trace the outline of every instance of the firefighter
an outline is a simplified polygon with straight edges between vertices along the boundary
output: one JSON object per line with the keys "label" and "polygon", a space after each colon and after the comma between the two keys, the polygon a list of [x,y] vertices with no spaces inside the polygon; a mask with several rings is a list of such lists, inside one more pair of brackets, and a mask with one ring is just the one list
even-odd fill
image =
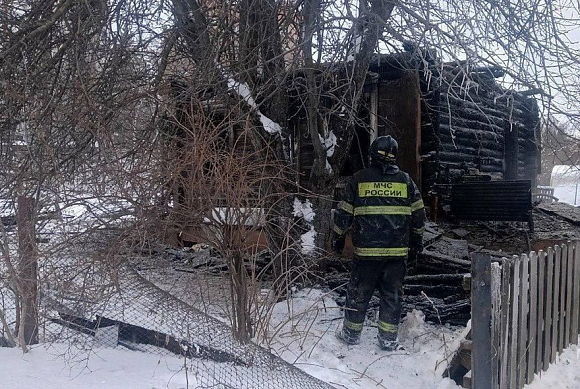
{"label": "firefighter", "polygon": [[334,215],[332,239],[333,250],[341,255],[344,245],[346,233],[350,228],[354,249],[354,259],[348,286],[344,320],[342,328],[336,334],[339,339],[349,345],[358,344],[369,302],[376,289],[380,291],[380,306],[378,328],[378,344],[381,349],[390,351],[398,349],[397,336],[401,310],[402,286],[406,271],[406,259],[415,257],[422,249],[422,237],[425,221],[425,212],[420,192],[412,179],[395,164],[398,148],[398,142],[390,136],[379,136],[370,146],[370,167],[354,174]]}

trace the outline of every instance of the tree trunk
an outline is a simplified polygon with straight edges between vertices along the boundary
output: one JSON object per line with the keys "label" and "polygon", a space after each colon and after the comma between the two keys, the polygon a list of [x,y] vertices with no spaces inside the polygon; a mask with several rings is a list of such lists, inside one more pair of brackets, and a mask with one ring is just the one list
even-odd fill
{"label": "tree trunk", "polygon": [[18,336],[22,344],[24,350],[26,345],[34,344],[38,343],[38,306],[37,302],[38,292],[38,267],[36,245],[34,218],[35,203],[33,198],[24,196],[19,196],[17,201],[18,209],[18,232],[19,254],[20,258],[19,265],[19,278],[21,309],[20,321],[18,331]]}
{"label": "tree trunk", "polygon": [[234,336],[239,340],[245,342],[250,340],[253,334],[250,316],[250,312],[248,290],[248,275],[245,268],[243,258],[240,254],[240,250],[236,250],[231,253],[231,266],[230,270],[232,287],[232,303],[233,313],[232,311],[233,325],[232,327]]}
{"label": "tree trunk", "polygon": [[[360,2],[359,18],[355,22],[352,29],[353,48],[347,57],[353,58],[345,64],[344,73],[334,87],[335,100],[328,114],[321,114],[321,96],[325,87],[323,79],[317,79],[317,75],[314,71],[316,65],[313,58],[312,40],[321,30],[319,13],[321,4],[319,0],[307,0],[304,4],[304,31],[302,44],[304,61],[306,66],[304,73],[308,90],[306,95],[304,108],[306,113],[308,129],[314,152],[314,161],[309,182],[315,196],[312,201],[315,214],[314,226],[317,234],[315,244],[320,249],[327,249],[329,235],[331,228],[331,213],[334,187],[339,173],[347,160],[353,137],[356,120],[358,116],[362,93],[371,60],[386,21],[390,18],[396,2],[391,0],[375,0]],[[326,123],[338,139],[333,156],[329,156],[321,140],[328,135],[322,123]],[[344,119],[344,112],[348,113]]]}
{"label": "tree trunk", "polygon": [[323,250],[329,250],[329,239],[332,226],[332,211],[333,199],[334,185],[330,185],[325,188],[317,188],[316,192],[317,196],[312,198],[312,207],[315,214],[313,224],[316,232],[315,243],[316,247]]}

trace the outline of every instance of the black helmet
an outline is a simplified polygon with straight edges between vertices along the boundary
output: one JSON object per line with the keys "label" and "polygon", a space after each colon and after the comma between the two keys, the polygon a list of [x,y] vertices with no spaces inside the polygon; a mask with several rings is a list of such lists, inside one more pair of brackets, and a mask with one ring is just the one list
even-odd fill
{"label": "black helmet", "polygon": [[396,140],[389,135],[377,137],[373,142],[370,147],[370,157],[371,163],[394,163],[398,152],[398,144]]}

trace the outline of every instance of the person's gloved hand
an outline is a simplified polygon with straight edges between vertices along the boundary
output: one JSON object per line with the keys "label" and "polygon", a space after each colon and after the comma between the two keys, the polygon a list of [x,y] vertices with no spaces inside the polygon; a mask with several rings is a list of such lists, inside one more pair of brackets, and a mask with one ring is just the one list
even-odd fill
{"label": "person's gloved hand", "polygon": [[333,237],[332,246],[332,250],[337,254],[341,256],[345,245],[345,237],[343,236],[334,235]]}

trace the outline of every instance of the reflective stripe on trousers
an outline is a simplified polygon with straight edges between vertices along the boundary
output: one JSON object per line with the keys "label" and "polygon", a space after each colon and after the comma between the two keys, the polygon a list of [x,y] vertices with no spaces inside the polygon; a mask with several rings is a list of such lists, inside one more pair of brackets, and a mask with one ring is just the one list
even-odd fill
{"label": "reflective stripe on trousers", "polygon": [[361,257],[368,257],[385,256],[400,257],[404,257],[408,255],[409,247],[389,248],[368,248],[354,247],[354,254]]}

